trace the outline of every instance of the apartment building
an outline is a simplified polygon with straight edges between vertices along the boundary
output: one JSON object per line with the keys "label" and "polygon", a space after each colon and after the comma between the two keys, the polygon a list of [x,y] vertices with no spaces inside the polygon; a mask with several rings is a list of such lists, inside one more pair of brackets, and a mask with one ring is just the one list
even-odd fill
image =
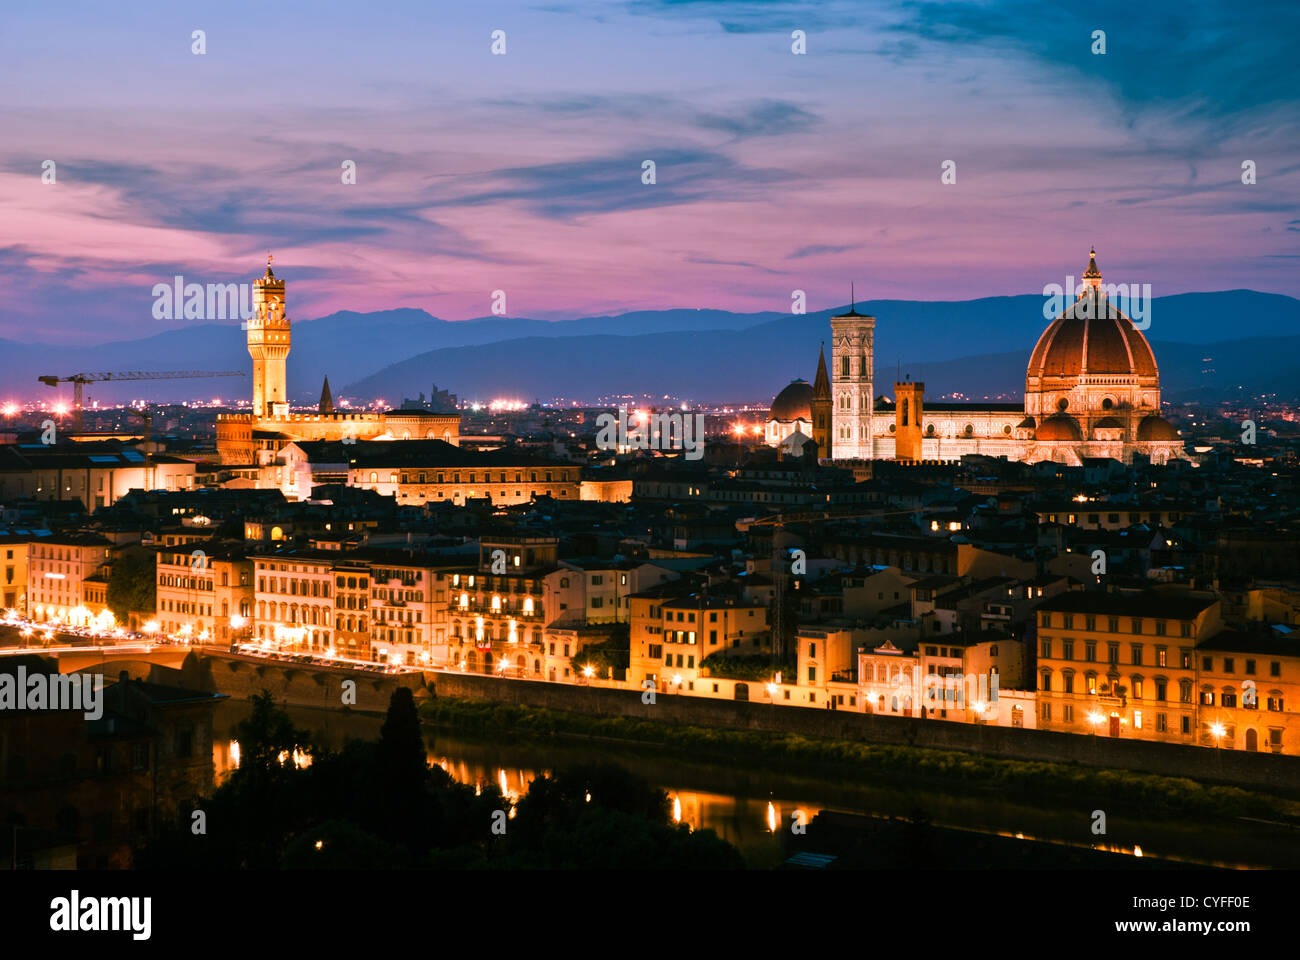
{"label": "apartment building", "polygon": [[254,564],[246,555],[242,544],[202,541],[159,547],[156,553],[156,621],[159,632],[200,642],[228,643],[249,636],[256,598],[254,586]]}
{"label": "apartment building", "polygon": [[[111,559],[113,545],[110,540],[97,534],[58,534],[29,542],[27,550],[28,601],[31,618],[38,622],[75,622],[83,624],[92,618],[101,617],[107,607],[102,603],[88,607],[86,583],[102,571]],[[97,595],[93,585],[90,594]]]}
{"label": "apartment building", "polygon": [[255,577],[255,638],[284,650],[325,652],[333,649],[335,638],[335,564],[341,558],[338,552],[298,549],[289,549],[284,551],[252,555]]}
{"label": "apartment building", "polygon": [[544,676],[544,628],[550,614],[545,605],[544,579],[557,569],[558,541],[554,538],[504,537],[481,539],[479,564],[450,571],[449,598],[449,661],[467,672],[536,677]]}
{"label": "apartment building", "polygon": [[1171,593],[1130,594],[1074,591],[1046,600],[1037,610],[1038,727],[1046,729],[1190,744],[1200,742],[1201,726],[1195,691],[1197,678],[1196,646],[1221,630],[1220,601],[1212,596]]}
{"label": "apartment building", "polygon": [[737,595],[709,596],[704,591],[683,595],[681,585],[666,583],[629,598],[631,618],[629,680],[639,685],[648,680],[665,692],[708,692],[700,683],[703,660],[712,654],[727,651],[754,653],[769,650],[770,624],[766,604]]}
{"label": "apartment building", "polygon": [[362,554],[369,560],[371,573],[371,658],[382,662],[443,668],[455,664],[450,644],[449,604],[453,574],[463,568],[463,560],[429,557],[417,558],[404,551],[363,550]]}
{"label": "apartment building", "polygon": [[26,536],[13,535],[0,538],[0,610],[14,610],[25,613],[28,608],[28,555],[30,538]]}
{"label": "apartment building", "polygon": [[1294,754],[1300,751],[1300,646],[1287,628],[1262,627],[1250,630],[1224,630],[1196,648],[1198,729],[1200,745],[1225,749]]}

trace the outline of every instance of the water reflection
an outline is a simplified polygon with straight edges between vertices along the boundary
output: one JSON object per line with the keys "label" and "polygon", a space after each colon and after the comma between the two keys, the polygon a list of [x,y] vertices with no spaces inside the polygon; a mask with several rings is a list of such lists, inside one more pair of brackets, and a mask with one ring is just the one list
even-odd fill
{"label": "water reflection", "polygon": [[[456,780],[479,788],[490,783],[514,801],[525,794],[535,777],[570,765],[609,761],[626,767],[667,792],[674,820],[695,829],[708,828],[739,849],[751,867],[770,867],[782,862],[784,842],[794,823],[807,823],[824,810],[891,818],[922,816],[936,826],[948,826],[981,833],[1116,851],[1133,856],[1225,866],[1300,867],[1300,849],[1294,830],[1278,825],[1221,820],[1210,830],[1190,818],[1112,816],[1104,843],[1091,834],[1090,812],[1097,805],[1082,797],[1077,804],[1035,804],[1010,800],[996,792],[957,786],[952,792],[884,779],[872,785],[804,779],[743,765],[698,761],[607,745],[565,741],[541,743],[520,742],[509,737],[471,736],[428,730],[426,737],[429,760]],[[296,726],[311,730],[327,746],[336,750],[348,739],[377,740],[383,717],[295,707],[288,710]],[[218,783],[239,764],[236,724],[252,710],[247,702],[227,701],[218,708],[212,756]]]}

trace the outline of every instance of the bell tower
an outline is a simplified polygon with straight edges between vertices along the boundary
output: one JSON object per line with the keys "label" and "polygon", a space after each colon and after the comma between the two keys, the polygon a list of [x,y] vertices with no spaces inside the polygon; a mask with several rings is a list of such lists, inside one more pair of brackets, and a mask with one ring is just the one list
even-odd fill
{"label": "bell tower", "polygon": [[268,263],[265,275],[255,280],[253,298],[254,316],[247,322],[247,338],[248,350],[253,361],[253,415],[258,418],[284,416],[288,414],[286,361],[291,345],[290,323],[285,308],[285,283],[274,275],[271,266],[272,256],[268,254]]}
{"label": "bell tower", "polygon": [[834,459],[872,459],[874,451],[874,401],[873,378],[875,317],[856,312],[855,298],[851,296],[851,311],[830,318],[832,337],[831,391],[833,403],[831,444]]}
{"label": "bell tower", "polygon": [[908,381],[895,382],[895,459],[902,461],[921,461],[924,383]]}

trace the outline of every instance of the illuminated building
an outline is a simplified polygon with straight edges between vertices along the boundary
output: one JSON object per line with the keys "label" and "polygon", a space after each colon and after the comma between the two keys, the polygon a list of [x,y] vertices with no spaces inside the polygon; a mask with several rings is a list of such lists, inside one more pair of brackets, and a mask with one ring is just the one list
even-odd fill
{"label": "illuminated building", "polygon": [[247,323],[247,347],[253,362],[253,411],[249,414],[221,414],[217,421],[217,446],[220,463],[230,465],[261,465],[273,463],[286,442],[303,440],[440,439],[454,445],[459,442],[460,415],[420,409],[407,409],[369,413],[335,409],[326,379],[316,412],[292,413],[287,397],[287,359],[292,343],[291,323],[287,313],[284,281],[274,275],[269,260],[265,275],[254,281],[253,316]]}
{"label": "illuminated building", "polygon": [[450,658],[453,665],[463,664],[466,672],[537,677],[543,676],[544,628],[553,612],[546,604],[545,577],[557,570],[558,540],[546,537],[481,538],[479,564],[452,572],[449,588]]}
{"label": "illuminated building", "polygon": [[112,543],[106,538],[91,534],[54,535],[29,542],[28,552],[29,604],[31,619],[40,622],[58,621],[83,625],[90,619],[102,617],[106,607],[102,602],[92,608],[87,604],[86,582],[102,572],[111,559]]}
{"label": "illuminated building", "polygon": [[[728,596],[683,596],[684,584],[669,583],[641,591],[628,599],[631,618],[629,679],[636,687],[649,680],[662,692],[713,695],[703,661],[711,654],[729,650],[739,653],[770,652],[768,611],[766,603]],[[737,699],[748,699],[748,686],[738,690],[728,681],[728,687]]]}
{"label": "illuminated building", "polygon": [[249,637],[255,602],[254,566],[241,547],[203,540],[175,547],[170,546],[159,548],[156,557],[157,582],[156,591],[156,620],[161,634],[185,637],[197,642],[201,639],[224,644]]}
{"label": "illuminated building", "polygon": [[1196,694],[1199,713],[1198,742],[1201,746],[1257,752],[1300,754],[1300,655],[1290,630],[1270,626],[1252,630],[1225,630],[1199,645],[1196,651]]}
{"label": "illuminated building", "polygon": [[[302,550],[287,550],[282,553],[257,554],[252,556],[255,572],[254,638],[276,649],[321,652],[331,649],[335,638],[335,608],[334,565],[340,558],[337,552]],[[368,611],[362,610],[357,615],[368,620]],[[362,587],[368,587],[369,576],[364,575]]]}
{"label": "illuminated building", "polygon": [[195,466],[193,462],[160,454],[148,454],[116,444],[101,444],[86,442],[67,447],[39,444],[0,445],[0,502],[27,499],[42,501],[78,500],[91,512],[112,505],[132,490],[193,490],[195,485]]}
{"label": "illuminated building", "polygon": [[1196,646],[1222,629],[1219,599],[1194,595],[1130,595],[1090,592],[1069,592],[1044,601],[1037,610],[1038,726],[1042,729],[1189,744],[1197,743],[1199,722],[1196,695]]}
{"label": "illuminated building", "polygon": [[373,490],[385,496],[395,496],[398,504],[452,503],[459,506],[472,499],[489,499],[496,505],[526,504],[541,496],[573,501],[580,500],[581,469],[579,465],[564,461],[548,460],[509,451],[474,453],[437,440],[370,444],[359,448],[348,464],[347,482],[349,486]]}
{"label": "illuminated building", "polygon": [[[906,380],[895,384],[893,400],[874,395],[874,332],[877,318],[851,311],[830,318],[832,349],[829,390],[831,407],[829,449],[819,441],[819,456],[839,460],[955,460],[972,453],[1033,463],[1046,460],[1077,466],[1090,458],[1107,458],[1129,463],[1139,454],[1156,463],[1187,458],[1180,435],[1161,415],[1159,376],[1154,354],[1144,335],[1111,301],[1093,252],[1074,301],[1048,325],[1034,348],[1027,366],[1023,403],[926,402],[923,383]],[[790,433],[808,423],[817,440],[817,404],[826,402],[821,358],[815,388],[799,380],[785,388],[773,402],[764,438],[772,446],[780,445]]]}
{"label": "illuminated building", "polygon": [[0,570],[0,611],[13,610],[24,612],[28,609],[28,551],[29,537],[21,535],[0,537],[0,556],[3,560]]}

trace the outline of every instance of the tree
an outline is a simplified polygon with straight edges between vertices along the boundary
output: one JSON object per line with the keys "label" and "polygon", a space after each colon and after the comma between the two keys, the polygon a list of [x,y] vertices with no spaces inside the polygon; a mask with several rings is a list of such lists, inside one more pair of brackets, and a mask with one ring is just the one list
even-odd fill
{"label": "tree", "polygon": [[390,789],[413,793],[422,791],[428,777],[427,755],[418,716],[410,687],[398,687],[392,694],[385,722],[381,729],[378,744],[378,760]]}
{"label": "tree", "polygon": [[154,553],[138,547],[124,549],[113,563],[107,590],[107,604],[120,623],[127,623],[132,612],[152,614],[156,608],[156,562]]}

